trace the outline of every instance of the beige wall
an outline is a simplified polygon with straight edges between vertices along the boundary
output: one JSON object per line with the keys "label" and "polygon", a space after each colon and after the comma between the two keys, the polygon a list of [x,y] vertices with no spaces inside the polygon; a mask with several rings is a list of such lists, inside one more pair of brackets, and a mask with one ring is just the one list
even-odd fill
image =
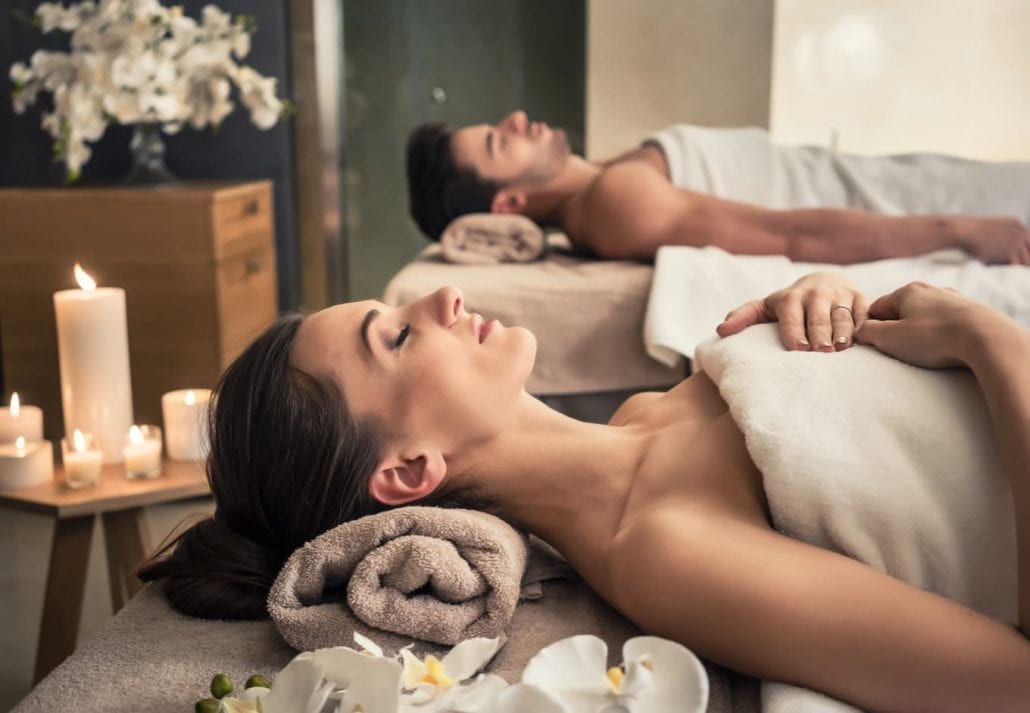
{"label": "beige wall", "polygon": [[918,151],[937,151],[983,159],[1030,159],[1030,1],[1014,0],[776,0],[771,132],[778,142],[830,145],[835,131],[838,150],[866,154]]}
{"label": "beige wall", "polygon": [[650,132],[678,122],[715,126],[768,125],[769,117],[772,44],[773,0],[588,0],[586,154],[592,158],[604,158],[638,144]]}

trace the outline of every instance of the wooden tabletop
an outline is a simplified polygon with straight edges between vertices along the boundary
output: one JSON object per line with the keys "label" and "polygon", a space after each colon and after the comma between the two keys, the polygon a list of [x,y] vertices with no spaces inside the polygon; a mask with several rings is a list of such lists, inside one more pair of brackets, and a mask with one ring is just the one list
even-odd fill
{"label": "wooden tabletop", "polygon": [[67,489],[59,484],[63,476],[60,466],[55,467],[55,480],[37,486],[0,491],[0,505],[53,516],[60,519],[146,506],[210,493],[202,462],[181,462],[164,460],[161,475],[152,479],[128,480],[123,465],[105,465],[99,484],[77,490]]}

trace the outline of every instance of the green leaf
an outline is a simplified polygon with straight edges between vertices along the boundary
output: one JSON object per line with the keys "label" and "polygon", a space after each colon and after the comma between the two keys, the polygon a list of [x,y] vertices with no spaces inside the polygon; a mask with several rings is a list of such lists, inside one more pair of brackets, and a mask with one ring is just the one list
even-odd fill
{"label": "green leaf", "polygon": [[79,181],[81,177],[81,170],[67,170],[64,180],[64,185],[70,185]]}

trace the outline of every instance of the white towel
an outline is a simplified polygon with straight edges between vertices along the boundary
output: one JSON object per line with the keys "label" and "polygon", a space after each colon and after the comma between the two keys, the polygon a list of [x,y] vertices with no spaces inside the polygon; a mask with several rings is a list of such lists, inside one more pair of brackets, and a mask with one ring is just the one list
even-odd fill
{"label": "white towel", "polygon": [[814,146],[784,146],[773,144],[767,131],[757,128],[707,128],[682,124],[669,127],[646,141],[659,145],[666,157],[673,185],[726,198],[778,209],[813,207],[847,207],[891,215],[941,213],[992,216],[1011,216],[1030,224],[1030,162],[983,162],[935,154],[915,154],[880,156],[862,156],[837,153],[826,148]]}
{"label": "white towel", "polygon": [[[697,364],[712,378],[745,436],[749,454],[761,471],[775,529],[805,542],[848,555],[908,583],[939,594],[1005,622],[1015,623],[1017,615],[1015,528],[1011,491],[999,461],[987,408],[975,378],[966,370],[924,370],[903,363],[862,345],[840,353],[788,352],[782,348],[775,325],[758,325],[732,337],[707,341],[696,351]],[[762,693],[768,710],[828,710],[825,696],[813,697],[795,687],[777,684]]]}
{"label": "white towel", "polygon": [[735,256],[713,247],[699,248],[673,246],[660,248],[657,255],[644,329],[645,346],[652,357],[670,367],[679,367],[682,357],[690,357],[701,342],[709,338],[729,311],[753,299],[763,297],[818,269],[844,272],[872,299],[914,280],[920,280],[954,289],[1004,312],[1030,328],[1030,266],[986,266],[958,251],[944,251],[920,257],[890,259],[848,266],[792,262],[782,256]]}

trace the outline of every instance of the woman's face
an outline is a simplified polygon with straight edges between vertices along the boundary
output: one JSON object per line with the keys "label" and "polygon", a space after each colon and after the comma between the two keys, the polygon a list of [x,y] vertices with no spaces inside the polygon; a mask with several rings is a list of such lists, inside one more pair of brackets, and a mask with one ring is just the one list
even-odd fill
{"label": "woman's face", "polygon": [[536,349],[535,337],[526,329],[507,327],[464,310],[462,293],[455,287],[441,289],[409,305],[395,309],[375,301],[340,304],[309,316],[300,328],[290,356],[294,366],[322,381],[334,383],[343,391],[350,411],[358,418],[373,417],[396,444],[430,440],[442,450],[460,449],[488,439],[504,428],[532,368]]}

